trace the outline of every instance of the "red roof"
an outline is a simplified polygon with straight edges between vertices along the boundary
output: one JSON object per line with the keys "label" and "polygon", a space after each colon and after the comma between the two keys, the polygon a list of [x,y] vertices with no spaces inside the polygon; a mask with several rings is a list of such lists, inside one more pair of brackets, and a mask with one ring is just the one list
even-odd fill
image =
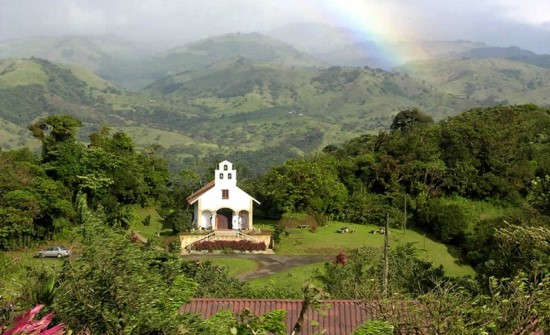
{"label": "red roof", "polygon": [[[327,307],[316,310],[311,309],[306,312],[304,327],[300,334],[303,335],[311,335],[320,333],[324,330],[327,335],[350,335],[361,325],[366,321],[374,319],[373,314],[373,310],[369,308],[361,301],[349,300],[326,300],[325,303]],[[246,308],[256,315],[262,315],[272,311],[281,309],[286,311],[286,327],[289,334],[297,320],[302,306],[302,300],[282,299],[232,299],[210,298],[193,299],[181,307],[180,312],[199,314],[204,318],[209,318],[221,311],[230,310],[234,313],[240,313]]]}
{"label": "red roof", "polygon": [[213,180],[210,182],[202,187],[194,193],[187,197],[186,199],[190,205],[201,195],[203,194],[215,186],[215,181]]}

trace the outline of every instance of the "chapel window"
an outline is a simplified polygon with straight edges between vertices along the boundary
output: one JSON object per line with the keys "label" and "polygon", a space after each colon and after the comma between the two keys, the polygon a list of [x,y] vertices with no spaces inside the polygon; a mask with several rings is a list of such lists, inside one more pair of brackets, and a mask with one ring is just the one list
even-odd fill
{"label": "chapel window", "polygon": [[226,165],[224,165],[224,171],[227,171],[228,170],[228,166]]}
{"label": "chapel window", "polygon": [[230,173],[228,173],[228,179],[231,180],[232,178],[232,174]]}
{"label": "chapel window", "polygon": [[223,190],[222,191],[222,199],[229,199],[229,190],[225,189]]}
{"label": "chapel window", "polygon": [[220,173],[219,175],[219,179],[223,179],[223,173]]}

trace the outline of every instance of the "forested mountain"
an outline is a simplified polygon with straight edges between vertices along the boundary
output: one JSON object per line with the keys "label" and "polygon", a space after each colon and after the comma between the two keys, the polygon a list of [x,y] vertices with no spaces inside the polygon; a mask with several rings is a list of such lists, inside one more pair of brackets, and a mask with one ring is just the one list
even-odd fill
{"label": "forested mountain", "polygon": [[0,131],[12,134],[2,138],[1,145],[19,146],[29,139],[25,128],[35,119],[41,116],[52,114],[67,113],[78,117],[87,122],[102,123],[113,119],[108,112],[109,108],[101,97],[104,93],[117,91],[111,84],[91,73],[73,66],[59,66],[44,60],[34,58],[21,60],[6,60],[0,61],[0,118],[2,122]]}
{"label": "forested mountain", "polygon": [[34,118],[48,114],[66,113],[80,118],[88,129],[95,129],[105,122],[136,135],[139,145],[160,144],[165,146],[174,160],[199,159],[219,154],[236,155],[248,161],[258,159],[269,164],[314,151],[327,144],[344,140],[365,131],[376,131],[385,127],[391,122],[392,113],[409,106],[421,106],[437,118],[441,118],[465,107],[464,102],[417,82],[408,76],[376,70],[357,68],[332,68],[326,69],[259,64],[251,60],[242,58],[232,61],[221,61],[196,74],[183,73],[157,81],[143,93],[133,93],[118,89],[96,76],[81,69],[60,66],[39,59],[2,61],[1,91],[6,97],[2,102],[0,112],[3,119],[24,129]]}
{"label": "forested mountain", "polygon": [[165,78],[151,85],[148,90],[175,103],[185,102],[193,106],[200,106],[201,113],[193,116],[195,120],[191,127],[185,127],[186,131],[205,141],[214,141],[221,148],[238,148],[243,151],[269,150],[271,157],[273,150],[293,155],[307,153],[330,143],[338,142],[365,131],[376,132],[390,125],[392,116],[400,109],[419,105],[439,120],[451,114],[456,110],[464,110],[469,102],[441,93],[432,87],[420,83],[408,76],[364,68],[349,68],[335,67],[326,69],[304,68],[289,68],[258,65],[245,59],[240,59],[234,62],[219,64],[212,70],[199,77],[190,76],[185,73]]}
{"label": "forested mountain", "polygon": [[[245,165],[255,162],[254,174],[290,157],[298,157],[315,151],[331,143],[340,143],[365,132],[374,133],[388,128],[394,115],[401,110],[413,107],[419,107],[437,120],[462,112],[471,107],[534,102],[543,105],[550,104],[550,70],[518,60],[495,58],[466,58],[463,53],[483,45],[465,41],[448,42],[402,43],[403,48],[419,47],[415,54],[426,56],[427,60],[410,63],[393,72],[365,67],[333,67],[285,43],[261,34],[224,34],[165,51],[157,50],[154,56],[135,45],[110,38],[82,38],[48,39],[36,43],[29,41],[3,43],[0,56],[39,54],[62,63],[77,63],[81,66],[59,64],[36,58],[28,59],[14,58],[0,61],[0,135],[0,146],[12,148],[32,143],[25,129],[36,118],[50,114],[68,113],[83,120],[85,135],[106,124],[129,133],[140,147],[160,143],[174,167],[218,157],[230,158]],[[341,32],[333,32],[335,43],[347,51]],[[319,51],[321,46],[312,39],[307,47]],[[147,87],[132,92],[116,84],[131,87]],[[369,42],[363,48],[353,50],[369,50]],[[351,50],[347,55],[353,58]]]}
{"label": "forested mountain", "polygon": [[546,105],[550,104],[550,70],[523,62],[508,59],[494,58],[447,58],[441,59],[422,61],[410,63],[398,70],[409,74],[413,77],[426,82],[438,88],[444,92],[485,105],[514,104],[531,102]]}

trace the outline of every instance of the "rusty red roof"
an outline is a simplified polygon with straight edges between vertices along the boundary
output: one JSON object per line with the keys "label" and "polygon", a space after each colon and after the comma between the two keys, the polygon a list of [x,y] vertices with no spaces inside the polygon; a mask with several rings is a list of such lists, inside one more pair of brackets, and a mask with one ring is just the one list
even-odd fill
{"label": "rusty red roof", "polygon": [[202,187],[194,193],[187,197],[186,199],[190,205],[201,195],[203,194],[215,186],[215,180],[213,180],[210,182]]}
{"label": "rusty red roof", "polygon": [[[326,307],[318,310],[310,309],[306,312],[304,326],[300,334],[303,335],[311,335],[320,333],[324,330],[327,335],[350,335],[362,324],[367,321],[374,319],[372,308],[368,308],[363,302],[352,300],[326,300],[324,303]],[[197,298],[192,300],[181,307],[180,312],[187,313],[200,314],[203,318],[207,318],[211,317],[220,311],[229,310],[235,313],[239,313],[246,309],[250,310],[254,315],[261,315],[272,311],[281,309],[286,311],[286,323],[287,333],[290,333],[299,316],[300,311],[302,307],[302,300],[286,299],[234,299],[212,298]]]}

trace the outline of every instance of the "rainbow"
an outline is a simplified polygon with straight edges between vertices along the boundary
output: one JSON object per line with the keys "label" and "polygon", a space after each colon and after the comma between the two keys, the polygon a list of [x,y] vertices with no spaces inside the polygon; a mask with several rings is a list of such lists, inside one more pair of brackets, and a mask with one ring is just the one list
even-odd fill
{"label": "rainbow", "polygon": [[396,7],[392,7],[391,2],[380,0],[305,0],[310,10],[326,22],[332,25],[346,28],[349,32],[349,38],[352,43],[358,43],[367,41],[375,43],[379,49],[379,54],[387,63],[395,65],[402,64],[412,59],[425,58],[422,48],[408,47],[399,46],[397,42],[414,39],[414,32],[405,20],[399,22],[400,16],[395,13],[402,13],[402,9],[398,12]]}

